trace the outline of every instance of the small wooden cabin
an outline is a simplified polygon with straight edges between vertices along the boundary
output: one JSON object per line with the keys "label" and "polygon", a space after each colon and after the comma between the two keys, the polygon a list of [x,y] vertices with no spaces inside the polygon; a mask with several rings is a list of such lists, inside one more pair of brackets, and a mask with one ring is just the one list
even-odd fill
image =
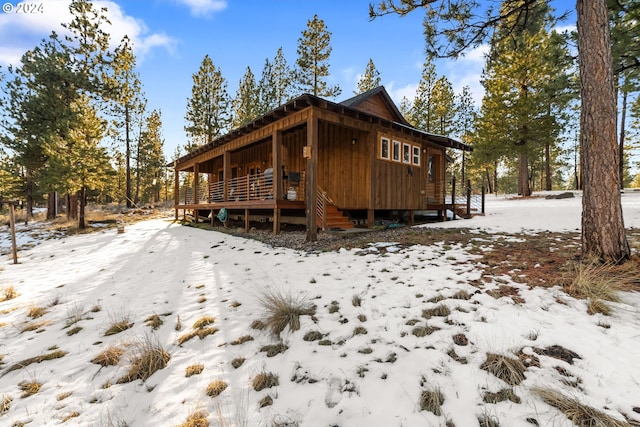
{"label": "small wooden cabin", "polygon": [[175,163],[175,210],[177,219],[179,210],[193,211],[196,218],[201,214],[213,216],[223,207],[229,215],[243,218],[247,229],[251,220],[272,221],[274,233],[279,233],[282,222],[302,223],[306,225],[308,240],[315,240],[317,229],[343,229],[352,227],[355,221],[372,227],[377,216],[385,216],[392,212],[406,213],[412,221],[414,211],[431,210],[445,212],[445,185],[446,147],[469,151],[471,147],[452,138],[424,132],[412,127],[404,118],[384,88],[379,87],[338,104],[309,94],[301,95],[267,114],[179,158]]}

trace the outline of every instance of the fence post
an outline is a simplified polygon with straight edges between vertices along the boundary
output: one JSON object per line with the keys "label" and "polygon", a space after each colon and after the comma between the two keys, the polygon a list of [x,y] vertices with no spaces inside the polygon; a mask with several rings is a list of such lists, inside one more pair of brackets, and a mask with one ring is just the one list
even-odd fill
{"label": "fence post", "polygon": [[484,184],[483,184],[481,188],[482,189],[481,196],[481,213],[484,214],[485,212],[485,196],[486,192]]}
{"label": "fence post", "polygon": [[[452,214],[453,212],[452,219],[455,220],[456,218],[455,200],[456,196],[456,179],[454,176],[452,179]],[[446,208],[445,210],[445,219],[446,217]]]}
{"label": "fence post", "polygon": [[471,185],[470,180],[467,180],[466,197],[467,195],[466,208],[466,213],[467,217],[470,217],[471,213]]}

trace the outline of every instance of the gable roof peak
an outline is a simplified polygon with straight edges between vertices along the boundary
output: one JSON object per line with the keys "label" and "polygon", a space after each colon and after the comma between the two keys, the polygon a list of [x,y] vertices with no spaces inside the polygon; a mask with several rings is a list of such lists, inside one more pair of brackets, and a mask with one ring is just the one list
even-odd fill
{"label": "gable roof peak", "polygon": [[357,95],[341,102],[339,104],[350,108],[361,109],[358,107],[370,99],[376,96],[380,97],[392,116],[394,117],[394,121],[404,125],[410,126],[410,125],[403,116],[390,96],[383,85],[382,85],[365,92]]}

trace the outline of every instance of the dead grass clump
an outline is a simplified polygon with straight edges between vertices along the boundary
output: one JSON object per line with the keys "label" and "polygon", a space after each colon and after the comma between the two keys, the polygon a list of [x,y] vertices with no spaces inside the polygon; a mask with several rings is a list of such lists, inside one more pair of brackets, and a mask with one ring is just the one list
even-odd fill
{"label": "dead grass clump", "polygon": [[355,307],[360,307],[362,302],[362,299],[360,295],[354,294],[352,297],[352,305]]}
{"label": "dead grass clump", "polygon": [[45,329],[41,329],[51,324],[51,321],[47,320],[43,320],[45,321],[33,322],[29,323],[22,327],[21,332],[25,332],[36,331],[41,332]]}
{"label": "dead grass clump", "polygon": [[21,369],[35,363],[40,363],[44,361],[57,359],[64,357],[67,353],[66,351],[58,350],[42,355],[23,360],[9,367],[5,372],[5,374],[15,370]]}
{"label": "dead grass clump", "polygon": [[117,365],[119,363],[120,357],[124,352],[124,349],[114,346],[110,346],[95,357],[91,361],[92,363],[100,365],[104,367]]}
{"label": "dead grass clump", "polygon": [[12,403],[13,399],[11,395],[5,394],[0,401],[0,416],[3,415],[9,411],[11,406],[11,401]]}
{"label": "dead grass clump", "polygon": [[2,292],[0,292],[0,302],[1,302],[17,298],[19,294],[18,294],[13,285],[10,285],[3,287]]}
{"label": "dead grass clump", "polygon": [[80,416],[80,413],[76,411],[73,411],[61,418],[63,423],[69,421],[69,420],[74,418]]}
{"label": "dead grass clump", "polygon": [[185,375],[187,378],[194,375],[198,375],[203,372],[204,368],[204,364],[193,364],[195,365],[191,365],[186,368],[186,375]]}
{"label": "dead grass clump", "polygon": [[428,411],[433,413],[437,416],[441,416],[441,407],[445,400],[444,396],[438,388],[433,390],[424,390],[421,394],[419,401],[420,409]]}
{"label": "dead grass clump", "polygon": [[57,401],[61,401],[67,398],[73,394],[73,392],[64,392],[57,395],[56,398]]}
{"label": "dead grass clump", "polygon": [[441,304],[431,309],[427,309],[423,310],[422,315],[425,319],[429,319],[432,317],[445,317],[451,314],[451,312],[449,308],[445,305]]}
{"label": "dead grass clump", "polygon": [[576,353],[561,346],[557,345],[553,345],[543,349],[537,348],[533,348],[534,352],[538,354],[555,358],[563,361],[571,365],[573,364],[573,359],[581,359],[581,357]]}
{"label": "dead grass clump", "polygon": [[502,389],[495,393],[491,392],[485,392],[483,395],[483,402],[493,404],[509,400],[517,404],[521,403],[521,399],[517,396],[513,390],[514,389],[506,388]]}
{"label": "dead grass clump", "polygon": [[47,313],[47,311],[45,307],[41,307],[33,305],[29,307],[27,316],[33,319],[39,318],[40,317]]}
{"label": "dead grass clump", "polygon": [[272,344],[261,347],[260,351],[262,352],[266,352],[267,357],[273,357],[281,353],[284,353],[288,348],[287,344],[281,343],[277,343],[279,344]]}
{"label": "dead grass clump", "polygon": [[417,337],[424,337],[431,334],[436,331],[440,329],[439,328],[428,326],[430,325],[417,325],[419,326],[415,326],[412,330],[412,334]]}
{"label": "dead grass clump", "polygon": [[218,328],[208,326],[215,322],[215,318],[211,316],[204,316],[194,322],[192,326],[192,331],[189,332],[180,336],[178,340],[178,344],[181,345],[185,342],[197,336],[202,340],[207,336],[214,334],[218,332]]}
{"label": "dead grass clump", "polygon": [[80,332],[83,328],[79,326],[77,326],[70,329],[65,333],[69,336],[70,336],[74,335]]}
{"label": "dead grass clump", "polygon": [[244,335],[231,342],[231,345],[240,345],[246,342],[252,341],[255,339],[250,335]]}
{"label": "dead grass clump", "polygon": [[145,321],[146,325],[150,327],[154,330],[157,330],[164,323],[160,316],[154,313],[145,319]]}
{"label": "dead grass clump", "polygon": [[261,408],[262,408],[273,405],[273,398],[270,396],[268,395],[266,396],[258,402],[258,407]]}
{"label": "dead grass clump", "polygon": [[255,376],[252,382],[252,386],[255,391],[259,391],[279,385],[279,377],[273,373],[263,372]]}
{"label": "dead grass clump", "polygon": [[499,421],[495,418],[495,417],[488,414],[482,414],[478,416],[479,427],[500,427]]}
{"label": "dead grass clump", "polygon": [[209,427],[209,423],[207,418],[209,414],[205,409],[201,409],[193,412],[188,415],[187,420],[183,423],[175,427]]}
{"label": "dead grass clump", "polygon": [[208,385],[206,390],[206,394],[211,397],[216,397],[220,395],[228,386],[228,385],[225,381],[221,380],[215,380]]}
{"label": "dead grass clump", "polygon": [[166,367],[170,359],[170,355],[168,354],[157,340],[152,340],[149,336],[134,345],[134,355],[131,360],[131,364],[127,373],[117,381],[118,385],[140,379],[144,382],[157,371]]}
{"label": "dead grass clump", "polygon": [[497,289],[493,289],[486,291],[486,293],[496,299],[504,297],[510,297],[513,301],[513,302],[517,304],[521,304],[526,301],[519,295],[519,289],[515,287],[510,286],[501,284]]}
{"label": "dead grass clump", "polygon": [[113,321],[110,327],[105,332],[104,336],[109,336],[117,334],[126,330],[133,326],[133,322],[130,321],[130,317],[127,315],[123,315],[120,319]]}
{"label": "dead grass clump", "polygon": [[19,387],[22,392],[21,398],[25,398],[31,396],[39,392],[43,384],[35,380],[30,381],[23,381],[18,384]]}
{"label": "dead grass clump", "polygon": [[304,335],[303,340],[306,341],[314,341],[322,339],[324,335],[321,332],[317,331],[309,331]]}
{"label": "dead grass clump", "polygon": [[466,290],[460,290],[451,296],[452,299],[463,300],[468,300],[472,297],[471,296]]}
{"label": "dead grass clump", "polygon": [[291,331],[296,331],[300,329],[300,316],[304,315],[313,316],[316,311],[314,306],[307,301],[304,297],[285,294],[277,290],[271,289],[264,289],[258,300],[260,304],[265,311],[264,321],[265,327],[275,336],[279,336],[282,331],[288,326]]}
{"label": "dead grass clump", "polygon": [[580,299],[588,299],[590,302],[588,309],[589,314],[599,313],[609,315],[611,311],[611,307],[604,301],[613,302],[620,302],[619,292],[637,289],[638,285],[638,271],[635,269],[622,267],[612,263],[601,263],[597,261],[592,261],[585,263],[577,263],[573,273],[573,279],[570,279],[563,284],[564,291],[575,298]]}
{"label": "dead grass clump", "polygon": [[486,361],[482,364],[480,368],[492,374],[512,386],[520,384],[525,378],[524,373],[527,369],[520,359],[514,359],[501,355],[490,353],[488,353]]}
{"label": "dead grass clump", "polygon": [[234,358],[231,362],[231,364],[234,369],[238,369],[244,363],[246,359],[243,357],[236,357],[238,358]]}
{"label": "dead grass clump", "polygon": [[601,426],[612,427],[629,427],[628,423],[624,421],[616,419],[596,409],[580,403],[578,400],[564,396],[562,393],[549,389],[539,388],[535,388],[531,391],[546,403],[554,407],[564,414],[569,420],[579,427],[597,427]]}
{"label": "dead grass clump", "polygon": [[463,346],[467,346],[469,342],[468,338],[462,333],[458,333],[460,334],[455,334],[453,337],[453,341],[456,345]]}

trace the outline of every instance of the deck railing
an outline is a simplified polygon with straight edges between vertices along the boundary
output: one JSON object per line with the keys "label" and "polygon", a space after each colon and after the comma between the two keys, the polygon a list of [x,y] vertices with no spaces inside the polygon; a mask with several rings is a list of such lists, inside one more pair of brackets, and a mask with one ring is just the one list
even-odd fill
{"label": "deck railing", "polygon": [[321,187],[317,187],[317,216],[320,221],[322,231],[327,229],[327,222],[326,211],[326,207],[335,203],[330,199],[325,191]]}
{"label": "deck railing", "polygon": [[485,206],[484,207],[485,193],[484,187],[483,185],[480,191],[473,189],[469,180],[463,185],[454,178],[448,183],[446,203],[452,206],[454,219],[455,219],[456,214],[468,217],[479,214],[484,214]]}

